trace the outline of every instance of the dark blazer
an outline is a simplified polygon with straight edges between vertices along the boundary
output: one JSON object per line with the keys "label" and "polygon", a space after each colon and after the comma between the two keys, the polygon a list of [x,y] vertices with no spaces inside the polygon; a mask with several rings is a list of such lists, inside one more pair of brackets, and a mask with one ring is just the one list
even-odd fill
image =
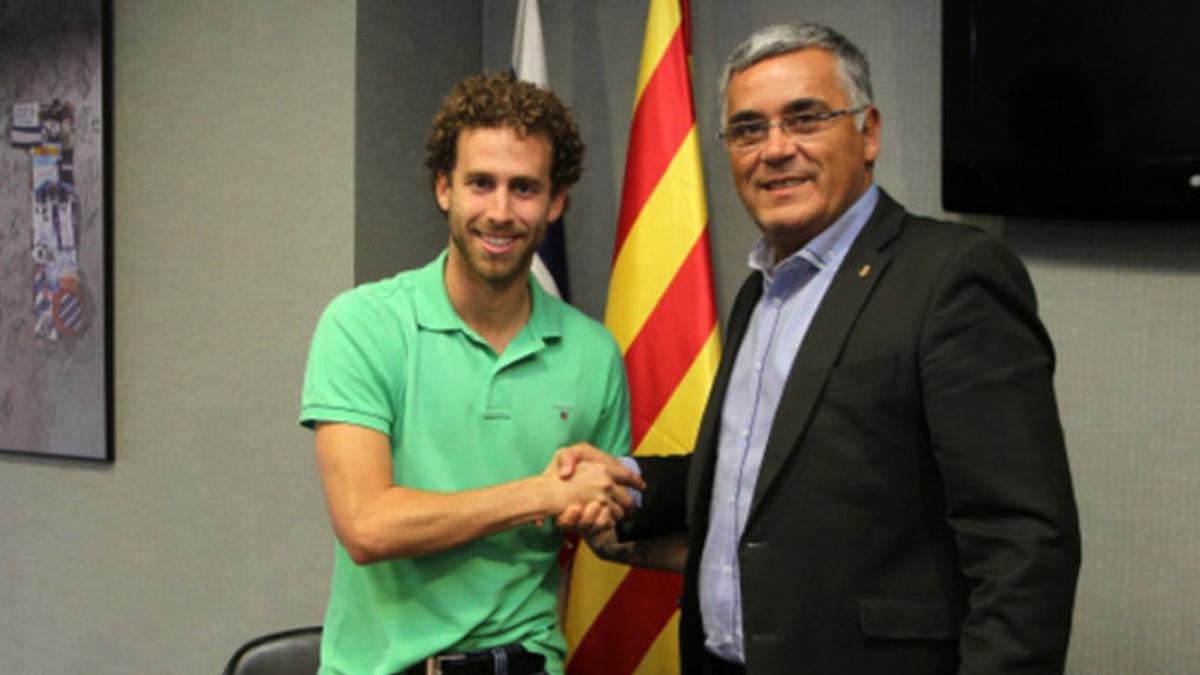
{"label": "dark blazer", "polygon": [[[774,419],[739,550],[747,672],[756,675],[802,672],[818,675],[1055,673],[1063,670],[1081,550],[1078,519],[1053,388],[1054,350],[1037,314],[1033,288],[1021,261],[995,238],[971,227],[915,217],[882,192],[879,204],[840,267],[797,354]],[[750,315],[762,291],[757,272],[744,283],[732,309],[724,351],[692,456],[639,459],[648,486],[642,510],[622,527],[625,539],[671,530],[686,522],[691,547],[681,601],[681,650],[684,674],[703,673],[703,637],[698,598],[698,567],[706,535],[721,410],[732,367]]]}

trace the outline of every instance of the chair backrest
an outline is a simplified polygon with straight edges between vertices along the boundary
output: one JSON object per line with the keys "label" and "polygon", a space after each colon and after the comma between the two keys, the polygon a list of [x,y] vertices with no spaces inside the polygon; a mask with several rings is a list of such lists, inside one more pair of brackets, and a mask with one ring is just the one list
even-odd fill
{"label": "chair backrest", "polygon": [[320,661],[320,645],[322,630],[321,626],[314,626],[289,630],[261,636],[246,643],[235,652],[226,667],[223,675],[316,675]]}

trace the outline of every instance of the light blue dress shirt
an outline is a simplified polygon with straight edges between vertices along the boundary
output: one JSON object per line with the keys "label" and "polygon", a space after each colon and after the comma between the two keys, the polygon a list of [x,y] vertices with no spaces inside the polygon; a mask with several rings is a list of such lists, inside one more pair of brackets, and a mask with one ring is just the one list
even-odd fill
{"label": "light blue dress shirt", "polygon": [[748,257],[750,267],[763,273],[763,293],[752,314],[734,364],[722,409],[708,531],[699,570],[699,599],[708,650],[728,661],[745,663],[738,544],[742,536],[770,429],[794,358],[825,293],[849,249],[877,204],[879,191],[873,184],[838,220],[794,254],[774,265],[774,251],[761,239]]}

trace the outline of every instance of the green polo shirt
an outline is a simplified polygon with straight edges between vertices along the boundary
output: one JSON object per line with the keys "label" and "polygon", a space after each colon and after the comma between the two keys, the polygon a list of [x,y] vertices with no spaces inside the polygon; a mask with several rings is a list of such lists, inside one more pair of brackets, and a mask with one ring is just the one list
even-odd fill
{"label": "green polo shirt", "polygon": [[[463,322],[451,305],[442,279],[446,252],[427,266],[341,294],[328,306],[316,327],[306,371],[300,420],[307,427],[319,421],[351,423],[379,431],[391,439],[394,483],[421,490],[458,491],[508,482],[542,472],[557,449],[583,440],[618,455],[629,451],[628,393],[619,349],[604,327],[550,296],[531,280],[532,308],[528,323],[500,355]],[[321,673],[394,673],[432,654],[518,643],[547,656],[548,673],[561,673],[565,642],[556,620],[558,532],[549,524],[520,526],[434,555],[358,566],[338,542],[323,640]]]}

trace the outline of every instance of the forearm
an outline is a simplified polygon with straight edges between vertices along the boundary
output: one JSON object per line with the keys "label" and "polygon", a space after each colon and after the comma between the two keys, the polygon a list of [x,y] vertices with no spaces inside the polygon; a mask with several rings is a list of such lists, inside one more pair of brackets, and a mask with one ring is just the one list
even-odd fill
{"label": "forearm", "polygon": [[365,564],[391,558],[421,556],[444,550],[483,536],[555,515],[570,504],[571,496],[563,482],[548,472],[491,487],[455,492],[424,491],[394,483],[388,437],[378,432],[348,424],[322,424],[316,430],[317,459],[329,513],[336,534],[354,562]]}
{"label": "forearm", "polygon": [[553,516],[557,511],[543,477],[535,476],[482,489],[457,492],[436,492],[393,486],[341,519],[341,526],[335,525],[338,538],[353,560],[361,565],[396,558],[425,556],[461,545],[476,539]]}
{"label": "forearm", "polygon": [[589,546],[598,557],[611,562],[672,572],[683,572],[687,561],[688,545],[686,534],[682,533],[654,538],[623,542],[619,541],[612,527],[597,534],[589,535],[586,539]]}
{"label": "forearm", "polygon": [[577,466],[570,478],[559,478],[558,453],[540,474],[488,487],[454,492],[425,491],[394,483],[388,436],[370,429],[347,424],[321,424],[316,431],[317,459],[331,519],[337,536],[355,563],[365,564],[393,558],[416,557],[439,552],[494,533],[544,519],[553,519],[571,506],[577,508],[594,503],[619,519],[631,503],[623,485],[642,485],[633,473],[596,449],[591,451],[605,461],[587,461]]}
{"label": "forearm", "polygon": [[535,476],[486,488],[450,493],[423,491],[400,486],[389,487],[369,502],[340,518],[341,526],[335,525],[339,539],[356,563],[365,564],[388,559],[420,557],[456,547],[476,539],[554,516],[559,508],[545,477]]}

